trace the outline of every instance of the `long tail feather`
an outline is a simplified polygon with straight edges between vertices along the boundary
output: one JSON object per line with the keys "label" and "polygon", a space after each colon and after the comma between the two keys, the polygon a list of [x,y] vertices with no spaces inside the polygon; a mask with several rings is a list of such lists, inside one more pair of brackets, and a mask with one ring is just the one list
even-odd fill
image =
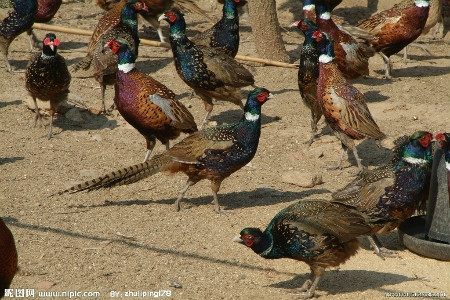
{"label": "long tail feather", "polygon": [[58,192],[58,196],[65,193],[74,193],[86,190],[89,191],[117,186],[130,184],[155,174],[165,169],[171,163],[171,158],[163,154],[162,154],[152,158],[152,159],[146,162],[127,167],[113,171],[107,174],[91,180],[89,180],[71,187],[63,191]]}
{"label": "long tail feather", "polygon": [[72,71],[75,72],[79,70],[80,69],[87,70],[90,68],[92,60],[92,56],[90,55],[88,55],[85,57],[80,61],[71,67]]}

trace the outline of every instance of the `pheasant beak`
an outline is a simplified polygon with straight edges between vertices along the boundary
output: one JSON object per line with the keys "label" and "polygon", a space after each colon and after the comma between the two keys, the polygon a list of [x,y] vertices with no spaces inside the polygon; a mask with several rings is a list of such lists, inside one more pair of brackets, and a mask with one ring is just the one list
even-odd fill
{"label": "pheasant beak", "polygon": [[234,242],[240,243],[245,245],[245,241],[241,239],[241,237],[242,236],[238,235],[236,236],[231,240]]}
{"label": "pheasant beak", "polygon": [[165,19],[166,19],[166,18],[165,14],[163,14],[158,18],[158,22],[160,22]]}
{"label": "pheasant beak", "polygon": [[277,98],[271,93],[269,93],[269,98],[268,96],[267,100]]}

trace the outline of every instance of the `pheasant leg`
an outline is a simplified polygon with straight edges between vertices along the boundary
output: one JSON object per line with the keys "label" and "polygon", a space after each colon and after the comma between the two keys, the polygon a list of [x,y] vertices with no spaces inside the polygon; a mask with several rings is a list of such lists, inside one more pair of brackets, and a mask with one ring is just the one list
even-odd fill
{"label": "pheasant leg", "polygon": [[371,246],[374,250],[376,254],[382,258],[384,261],[386,257],[393,257],[397,256],[397,253],[394,251],[384,248],[378,238],[374,235],[373,236],[369,236],[367,237],[369,241]]}
{"label": "pheasant leg", "polygon": [[39,110],[36,99],[36,97],[33,97],[33,99],[35,106],[35,111],[36,109],[34,120],[34,127],[36,127],[37,120],[39,119],[41,126],[44,127],[44,126],[41,115],[40,116]]}
{"label": "pheasant leg", "polygon": [[11,70],[11,66],[7,57],[4,53],[3,55],[6,66],[7,69],[9,73],[13,73],[12,68]]}
{"label": "pheasant leg", "polygon": [[391,76],[392,70],[392,64],[389,57],[387,57],[384,53],[380,52],[378,52],[383,59],[383,60],[385,64],[385,76],[383,76],[387,79],[391,79],[393,77]]}
{"label": "pheasant leg", "polygon": [[176,207],[176,211],[179,211],[184,208],[181,205],[181,200],[183,199],[184,195],[191,185],[193,183],[188,179],[184,188],[179,192],[179,196],[176,201],[175,203]]}

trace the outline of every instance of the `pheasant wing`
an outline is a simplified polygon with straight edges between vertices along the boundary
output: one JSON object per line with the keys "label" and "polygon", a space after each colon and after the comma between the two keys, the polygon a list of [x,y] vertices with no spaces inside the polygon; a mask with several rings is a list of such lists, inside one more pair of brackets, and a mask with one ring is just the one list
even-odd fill
{"label": "pheasant wing", "polygon": [[340,114],[340,119],[338,116],[339,126],[341,130],[355,137],[362,136],[370,137],[375,139],[379,139],[383,137],[384,133],[380,131],[379,127],[375,122],[366,104],[364,95],[351,85],[345,84],[338,87],[331,87],[331,96],[334,108],[333,113],[337,113]]}
{"label": "pheasant wing", "polygon": [[201,50],[203,54],[204,62],[209,70],[213,72],[218,80],[220,80],[227,85],[237,87],[242,87],[254,84],[254,79],[252,74],[244,67],[235,60],[229,56],[217,49],[213,49],[208,47],[202,46],[196,46]]}

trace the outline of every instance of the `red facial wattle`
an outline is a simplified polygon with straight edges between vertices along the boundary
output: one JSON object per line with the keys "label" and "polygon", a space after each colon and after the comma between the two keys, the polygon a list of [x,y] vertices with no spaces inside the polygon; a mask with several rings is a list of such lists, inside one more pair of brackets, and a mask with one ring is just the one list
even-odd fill
{"label": "red facial wattle", "polygon": [[44,41],[44,45],[49,46],[53,45],[54,46],[58,47],[60,44],[60,40],[56,39],[52,40],[49,38],[45,38]]}
{"label": "red facial wattle", "polygon": [[254,237],[251,235],[247,234],[241,237],[241,239],[246,243],[244,244],[248,247],[251,247],[253,245],[254,241]]}
{"label": "red facial wattle", "polygon": [[256,97],[259,102],[264,103],[269,96],[270,95],[266,92],[262,92],[258,93]]}
{"label": "red facial wattle", "polygon": [[424,136],[419,139],[419,143],[420,143],[422,147],[426,148],[428,147],[430,142],[432,139],[431,135],[429,134],[428,134]]}

